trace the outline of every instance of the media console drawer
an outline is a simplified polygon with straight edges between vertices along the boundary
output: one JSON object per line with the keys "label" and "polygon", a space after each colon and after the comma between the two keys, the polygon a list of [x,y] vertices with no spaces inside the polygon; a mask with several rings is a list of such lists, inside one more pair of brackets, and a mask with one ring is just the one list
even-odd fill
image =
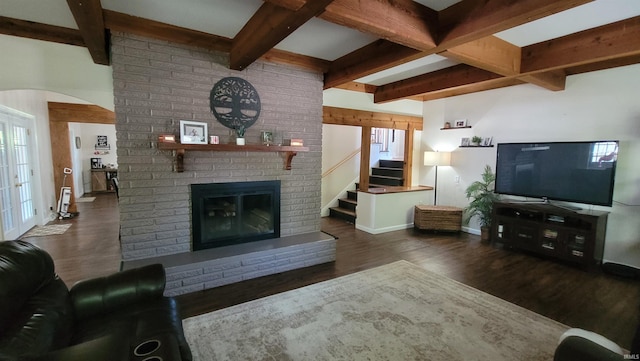
{"label": "media console drawer", "polygon": [[602,261],[608,212],[598,211],[574,211],[547,204],[536,204],[497,202],[493,205],[492,241],[502,243],[505,247],[521,249],[577,264],[586,266],[598,264]]}

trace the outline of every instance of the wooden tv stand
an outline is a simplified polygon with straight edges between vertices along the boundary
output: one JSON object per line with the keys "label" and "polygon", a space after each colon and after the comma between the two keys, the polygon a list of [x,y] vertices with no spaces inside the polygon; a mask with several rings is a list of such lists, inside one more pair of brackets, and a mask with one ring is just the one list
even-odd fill
{"label": "wooden tv stand", "polygon": [[608,212],[598,211],[574,211],[550,204],[537,203],[495,202],[493,208],[491,236],[493,242],[501,243],[508,248],[515,248],[527,251],[584,266],[591,266],[600,264],[602,260]]}

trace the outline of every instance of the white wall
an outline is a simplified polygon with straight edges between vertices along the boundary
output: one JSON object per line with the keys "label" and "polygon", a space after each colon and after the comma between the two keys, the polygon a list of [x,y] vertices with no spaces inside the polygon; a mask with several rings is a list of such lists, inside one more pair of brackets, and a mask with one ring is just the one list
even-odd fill
{"label": "white wall", "polygon": [[45,224],[55,216],[54,212],[50,210],[50,206],[56,209],[56,197],[54,187],[54,180],[52,162],[48,110],[46,100],[46,92],[33,90],[15,90],[13,91],[0,91],[0,104],[23,112],[34,116],[35,120],[35,144],[37,144],[36,155],[36,161],[39,165],[38,169],[35,169],[36,188],[34,197],[36,209],[38,210],[36,222],[41,225]]}
{"label": "white wall", "polygon": [[[479,177],[486,163],[495,168],[495,148],[457,148],[461,138],[476,135],[483,137],[493,136],[493,143],[527,141],[620,140],[619,164],[617,168],[613,207],[593,207],[611,212],[609,216],[604,259],[640,268],[640,169],[636,163],[640,156],[640,103],[637,96],[640,77],[640,64],[567,77],[566,91],[553,92],[531,85],[523,85],[433,101],[424,102],[424,129],[422,139],[422,149],[453,150],[451,167],[439,167],[438,172],[438,203],[464,207],[468,202],[464,196],[464,189]],[[467,119],[472,129],[440,130],[444,123],[457,119]],[[433,184],[433,167],[423,167],[419,175],[425,184]],[[469,227],[478,228],[477,223],[471,223]],[[456,176],[460,177],[459,183],[455,182]]]}
{"label": "white wall", "polygon": [[361,128],[352,126],[325,125],[323,125],[322,173],[323,175],[330,169],[342,162],[345,162],[333,171],[323,176],[321,189],[321,215],[326,217],[329,213],[328,207],[337,206],[337,199],[343,195],[347,189],[351,190],[355,189],[354,181],[359,178],[360,156],[359,152],[347,160],[345,159],[360,149],[361,144]]}
{"label": "white wall", "polygon": [[2,52],[0,59],[0,90],[29,89],[48,90],[82,99],[110,110],[114,110],[112,72],[110,66],[94,64],[87,49],[83,47],[61,44],[5,35],[0,35],[0,48]]}

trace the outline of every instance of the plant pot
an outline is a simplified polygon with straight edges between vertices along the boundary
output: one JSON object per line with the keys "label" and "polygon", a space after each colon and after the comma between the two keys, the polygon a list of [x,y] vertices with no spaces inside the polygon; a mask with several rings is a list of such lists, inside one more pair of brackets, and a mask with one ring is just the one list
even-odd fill
{"label": "plant pot", "polygon": [[490,227],[486,226],[485,227],[481,227],[481,239],[480,237],[481,242],[485,243],[489,243],[490,241]]}
{"label": "plant pot", "polygon": [[236,138],[236,144],[239,145],[245,145],[245,138]]}

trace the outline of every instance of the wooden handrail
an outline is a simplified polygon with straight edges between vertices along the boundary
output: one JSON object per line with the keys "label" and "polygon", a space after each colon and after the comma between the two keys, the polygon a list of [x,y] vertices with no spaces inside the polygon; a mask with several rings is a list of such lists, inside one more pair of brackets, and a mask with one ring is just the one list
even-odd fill
{"label": "wooden handrail", "polygon": [[359,148],[353,151],[339,162],[323,173],[321,177],[323,178],[327,176],[333,172],[338,168],[361,152],[361,148]]}

